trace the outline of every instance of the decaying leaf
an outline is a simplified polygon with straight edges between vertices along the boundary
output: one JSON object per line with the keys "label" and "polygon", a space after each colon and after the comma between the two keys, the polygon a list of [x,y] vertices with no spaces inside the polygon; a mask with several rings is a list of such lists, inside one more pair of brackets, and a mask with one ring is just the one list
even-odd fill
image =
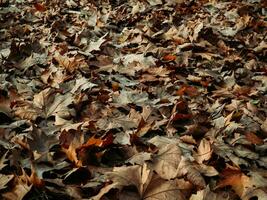
{"label": "decaying leaf", "polygon": [[215,193],[210,190],[209,186],[206,187],[208,188],[198,191],[197,194],[193,194],[190,198],[190,200],[230,200],[230,198],[226,195],[218,193]]}
{"label": "decaying leaf", "polygon": [[237,173],[237,174],[230,175],[228,176],[223,180],[218,183],[217,188],[219,188],[227,186],[231,186],[233,189],[240,197],[243,196],[245,189],[249,183],[249,177],[241,173]]}
{"label": "decaying leaf", "polygon": [[6,175],[0,174],[0,190],[5,189],[7,187],[7,183],[13,179],[14,175]]}
{"label": "decaying leaf", "polygon": [[265,200],[267,188],[266,177],[267,160],[266,151],[267,147],[266,62],[267,45],[266,40],[266,1],[258,0],[225,1],[219,0],[127,0],[91,1],[81,0],[51,1],[0,0],[0,191],[0,199],[141,199],[224,199]]}
{"label": "decaying leaf", "polygon": [[179,187],[176,181],[176,180],[165,181],[159,177],[155,176],[153,177],[152,178],[150,183],[147,187],[145,192],[143,196],[144,199],[150,200],[163,199],[167,199],[174,200],[179,199],[184,200],[185,198],[182,192],[180,191],[181,187],[184,187],[181,184]]}
{"label": "decaying leaf", "polygon": [[2,196],[6,199],[8,200],[19,199],[17,200],[22,200],[27,193],[31,190],[32,186],[33,185],[29,184],[27,179],[28,179],[26,174],[24,174],[20,176],[15,178],[15,186],[12,190],[12,191],[4,193]]}
{"label": "decaying leaf", "polygon": [[205,181],[203,177],[194,165],[191,164],[187,159],[188,158],[182,157],[178,167],[177,170],[177,177],[184,176],[186,176],[189,181],[193,184],[199,187],[200,188],[205,188],[206,186],[206,185]]}
{"label": "decaying leaf", "polygon": [[[148,199],[156,199],[160,198],[175,199],[179,198],[180,199],[185,199],[183,193],[179,190],[191,187],[185,182],[182,183],[185,185],[177,185],[183,182],[176,179],[175,180],[167,181],[154,174],[153,171],[148,168],[146,164],[142,166],[144,167],[138,165],[126,167],[122,167],[114,168],[113,172],[107,173],[107,175],[113,183],[109,185],[104,189],[102,189],[101,195],[113,188],[121,189],[125,187],[130,185],[135,186],[138,190],[139,194],[139,198]],[[102,196],[98,195],[92,199],[98,199]]]}
{"label": "decaying leaf", "polygon": [[204,162],[202,161],[206,161],[210,159],[212,154],[212,151],[210,142],[204,138],[205,139],[202,139],[199,145],[196,157],[196,161],[201,164],[202,163]]}
{"label": "decaying leaf", "polygon": [[181,160],[181,157],[182,153],[180,149],[177,145],[178,144],[169,144],[159,149],[159,152],[154,157],[152,167],[153,165],[153,168],[159,175],[161,177],[164,179],[168,179],[169,180],[176,177],[177,175],[177,169]]}

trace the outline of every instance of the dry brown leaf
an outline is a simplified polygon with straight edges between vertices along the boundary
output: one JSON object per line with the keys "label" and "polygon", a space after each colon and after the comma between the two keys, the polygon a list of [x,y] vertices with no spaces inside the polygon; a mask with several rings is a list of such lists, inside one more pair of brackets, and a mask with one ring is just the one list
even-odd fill
{"label": "dry brown leaf", "polygon": [[[140,196],[139,198],[151,200],[160,198],[161,199],[185,199],[183,194],[180,190],[188,190],[192,188],[191,184],[181,179],[176,179],[167,181],[163,179],[157,175],[144,164],[143,167],[138,165],[126,167],[118,167],[114,168],[113,172],[105,173],[108,177],[113,183],[103,188],[97,196],[93,197],[94,200],[100,199],[102,196],[108,192],[113,188],[117,188],[121,190],[127,186],[135,186],[138,190]],[[127,191],[124,190],[123,196],[127,195]],[[135,196],[138,195],[134,193],[131,195]]]}
{"label": "dry brown leaf", "polygon": [[0,190],[5,189],[7,186],[8,182],[10,182],[14,176],[15,175],[8,175],[0,174]]}
{"label": "dry brown leaf", "polygon": [[122,189],[123,187],[132,185],[136,187],[139,191],[141,194],[142,190],[140,187],[142,183],[141,172],[142,172],[142,168],[138,165],[133,165],[135,166],[124,167],[126,166],[120,167],[115,167],[113,170],[113,172],[107,173],[108,178],[114,183],[115,183],[114,188]]}
{"label": "dry brown leaf", "polygon": [[257,198],[257,200],[265,200],[267,195],[267,194],[266,190],[259,188],[255,189],[253,188],[249,190],[248,190],[245,195],[241,197],[242,199],[243,200],[250,200],[254,198]]}
{"label": "dry brown leaf", "polygon": [[205,161],[209,160],[211,157],[213,150],[212,151],[210,143],[207,139],[203,138],[200,143],[198,148],[196,157],[195,158],[197,162],[201,164],[202,163]]}
{"label": "dry brown leaf", "polygon": [[15,109],[15,115],[21,118],[22,119],[33,120],[34,122],[39,115],[40,114],[42,113],[40,112],[39,112],[35,109],[29,106],[24,106],[26,107],[20,107]]}
{"label": "dry brown leaf", "polygon": [[[267,48],[266,37],[266,1],[258,0],[225,1],[219,0],[131,0],[89,1],[83,0],[51,1],[0,0],[0,161],[0,199],[38,199],[43,198],[90,199],[92,195],[97,195],[92,199],[164,199],[184,199],[199,200],[224,199],[224,194],[230,200],[238,197],[243,200],[266,200],[267,182],[266,169],[267,165],[266,146],[267,129],[265,96],[267,83],[266,52]],[[224,170],[220,170],[224,165],[229,166]]]}
{"label": "dry brown leaf", "polygon": [[115,167],[112,172],[105,173],[112,182],[113,182],[112,187],[115,188],[121,189],[126,186],[130,186],[130,185],[134,186],[138,189],[139,195],[140,193],[141,197],[145,190],[151,179],[153,174],[151,170],[147,168],[146,164],[142,167],[138,165],[137,165],[126,167]]}
{"label": "dry brown leaf", "polygon": [[168,179],[168,180],[176,177],[177,175],[177,169],[181,160],[181,157],[182,153],[180,149],[177,145],[178,144],[169,144],[159,149],[159,152],[153,158],[153,162],[152,167],[159,175],[161,177],[164,179]]}
{"label": "dry brown leaf", "polygon": [[168,145],[169,144],[176,144],[178,145],[180,141],[176,138],[159,136],[156,136],[147,141],[150,143],[151,143],[156,146],[160,149]]}
{"label": "dry brown leaf", "polygon": [[224,193],[215,193],[210,190],[209,186],[208,185],[205,189],[198,191],[197,190],[197,194],[193,194],[190,198],[190,200],[230,200],[229,196],[227,195],[222,194]]}
{"label": "dry brown leaf", "polygon": [[8,153],[8,150],[5,154],[4,152],[4,156],[3,154],[2,157],[0,159],[0,170],[2,170],[6,165],[7,167],[6,161],[8,161],[8,159],[6,157]]}
{"label": "dry brown leaf", "polygon": [[150,160],[151,162],[152,158],[152,154],[150,153],[144,152],[140,152],[135,154],[128,160],[129,163],[134,164],[143,165],[146,161]]}
{"label": "dry brown leaf", "polygon": [[185,136],[181,136],[180,139],[184,142],[190,144],[197,144],[195,140],[192,135],[183,135]]}
{"label": "dry brown leaf", "polygon": [[183,187],[181,185],[177,185],[177,184],[176,180],[171,180],[167,181],[163,179],[158,176],[153,176],[150,183],[146,189],[145,193],[143,195],[143,199],[148,200],[159,200],[157,199],[175,200],[179,199],[180,200],[185,200],[185,198],[179,187]]}
{"label": "dry brown leaf", "polygon": [[78,60],[74,57],[70,58],[67,56],[62,56],[60,53],[56,52],[54,56],[54,59],[58,62],[60,66],[64,68],[71,73],[72,73],[78,68],[80,64]]}
{"label": "dry brown leaf", "polygon": [[31,190],[32,187],[33,186],[28,183],[28,177],[25,172],[22,175],[15,178],[15,187],[11,189],[12,190],[1,195],[7,200],[22,200],[27,193]]}
{"label": "dry brown leaf", "polygon": [[202,164],[197,165],[196,167],[199,171],[200,173],[204,175],[209,177],[213,176],[217,176],[219,173],[213,166],[209,166]]}
{"label": "dry brown leaf", "polygon": [[77,133],[73,139],[68,146],[69,147],[64,147],[64,144],[62,147],[62,151],[66,154],[68,159],[73,162],[74,162],[77,167],[81,167],[82,165],[82,161],[78,159],[78,156],[76,150],[81,147],[84,141],[84,140],[83,136],[79,133]]}
{"label": "dry brown leaf", "polygon": [[194,165],[188,161],[188,159],[183,156],[182,157],[182,158],[177,169],[177,177],[179,177],[186,176],[189,181],[194,185],[195,185],[200,188],[202,188],[202,189],[206,187],[206,184],[204,179],[200,173]]}

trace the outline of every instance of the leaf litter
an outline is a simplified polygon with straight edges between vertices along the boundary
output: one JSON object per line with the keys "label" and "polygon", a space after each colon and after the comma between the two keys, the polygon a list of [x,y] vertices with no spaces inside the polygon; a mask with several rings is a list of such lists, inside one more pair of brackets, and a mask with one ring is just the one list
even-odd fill
{"label": "leaf litter", "polygon": [[236,1],[204,0],[199,1],[169,0],[107,0],[103,1],[77,0],[28,1],[0,1],[0,159],[0,189],[1,199],[86,199],[236,199],[249,200],[254,199],[265,200],[267,195],[267,143],[267,129],[266,34],[267,29],[266,16],[266,2],[262,0]]}

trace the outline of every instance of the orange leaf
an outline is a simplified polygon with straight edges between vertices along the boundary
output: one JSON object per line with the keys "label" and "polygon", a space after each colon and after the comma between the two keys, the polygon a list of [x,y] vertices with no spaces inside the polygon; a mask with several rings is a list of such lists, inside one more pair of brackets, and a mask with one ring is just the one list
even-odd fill
{"label": "orange leaf", "polygon": [[184,86],[180,88],[176,93],[176,94],[180,96],[184,95],[185,91],[186,91],[186,87]]}
{"label": "orange leaf", "polygon": [[70,161],[74,162],[77,167],[81,167],[82,166],[82,162],[78,159],[78,155],[77,154],[76,149],[78,149],[78,147],[76,147],[75,143],[72,142],[69,146],[68,149],[62,148],[63,151],[67,156]]}
{"label": "orange leaf", "polygon": [[260,145],[264,143],[263,140],[253,133],[249,132],[245,134],[246,139],[253,144],[255,144]]}
{"label": "orange leaf", "polygon": [[99,138],[95,138],[94,136],[90,138],[89,139],[86,143],[81,146],[81,148],[87,148],[91,146],[104,147],[105,147],[113,143],[113,135],[111,134],[107,134],[107,136],[103,139]]}
{"label": "orange leaf", "polygon": [[191,97],[197,96],[198,94],[198,90],[193,86],[189,86],[185,85],[181,87],[176,93],[177,95],[181,96],[185,94]]}
{"label": "orange leaf", "polygon": [[90,139],[84,144],[81,146],[85,148],[93,145],[101,147],[100,146],[102,145],[103,141],[100,139],[94,137],[90,137],[92,138],[88,138]]}
{"label": "orange leaf", "polygon": [[227,186],[231,186],[234,191],[241,197],[243,195],[245,187],[247,186],[249,181],[249,177],[248,177],[242,173],[236,173],[238,174],[233,174],[218,182],[216,189],[217,188],[221,188]]}
{"label": "orange leaf", "polygon": [[118,82],[112,82],[112,90],[114,91],[118,91],[120,86]]}
{"label": "orange leaf", "polygon": [[191,86],[187,86],[185,92],[188,96],[193,97],[198,95],[198,91],[195,87]]}
{"label": "orange leaf", "polygon": [[232,175],[241,173],[240,169],[236,167],[234,167],[230,165],[227,164],[226,168],[220,173],[220,177],[225,178],[229,176],[233,176]]}
{"label": "orange leaf", "polygon": [[46,11],[46,7],[42,4],[38,3],[35,3],[34,6],[36,10],[42,12]]}
{"label": "orange leaf", "polygon": [[[76,166],[78,167],[82,166],[82,164],[78,157],[76,150],[81,147],[81,146],[83,142],[83,136],[81,133],[80,135],[76,134],[75,136],[68,139],[69,140],[71,139],[71,141],[66,141],[65,140],[67,136],[66,135],[64,136],[63,144],[61,144],[62,148],[62,150],[66,155],[69,160],[75,163]],[[61,139],[62,141],[62,138]]]}
{"label": "orange leaf", "polygon": [[29,180],[33,185],[37,187],[41,187],[44,186],[44,181],[38,177],[38,176],[34,168],[33,167],[32,165],[32,170],[31,174],[29,178]]}
{"label": "orange leaf", "polygon": [[177,38],[173,40],[175,44],[180,45],[184,43],[184,39],[182,38]]}
{"label": "orange leaf", "polygon": [[205,87],[208,87],[210,83],[210,81],[200,81],[201,85]]}
{"label": "orange leaf", "polygon": [[216,188],[222,188],[226,186],[231,186],[234,191],[241,197],[243,195],[245,188],[249,185],[250,185],[249,181],[249,177],[242,173],[240,169],[229,165],[227,165],[227,167],[220,173],[220,177],[222,177],[222,178],[217,184]]}
{"label": "orange leaf", "polygon": [[229,176],[228,176],[224,179],[219,181],[217,185],[217,188],[221,188],[226,186],[230,186],[241,185],[241,179],[242,173],[237,173],[239,174],[233,174]]}
{"label": "orange leaf", "polygon": [[163,60],[166,61],[172,61],[176,60],[176,56],[174,55],[168,54],[164,56],[163,55]]}

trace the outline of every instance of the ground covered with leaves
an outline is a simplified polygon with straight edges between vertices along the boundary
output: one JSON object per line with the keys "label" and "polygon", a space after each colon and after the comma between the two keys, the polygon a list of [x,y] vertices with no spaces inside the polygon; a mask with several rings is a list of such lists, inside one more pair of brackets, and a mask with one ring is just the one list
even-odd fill
{"label": "ground covered with leaves", "polygon": [[7,200],[47,200],[53,199],[152,200],[156,199],[177,200],[189,199],[194,200],[266,200],[267,192],[267,96],[267,61],[267,5],[265,0],[228,1],[188,0],[91,0],[51,0],[43,1],[23,0],[9,1],[1,0],[0,5],[0,173],[0,198]]}

